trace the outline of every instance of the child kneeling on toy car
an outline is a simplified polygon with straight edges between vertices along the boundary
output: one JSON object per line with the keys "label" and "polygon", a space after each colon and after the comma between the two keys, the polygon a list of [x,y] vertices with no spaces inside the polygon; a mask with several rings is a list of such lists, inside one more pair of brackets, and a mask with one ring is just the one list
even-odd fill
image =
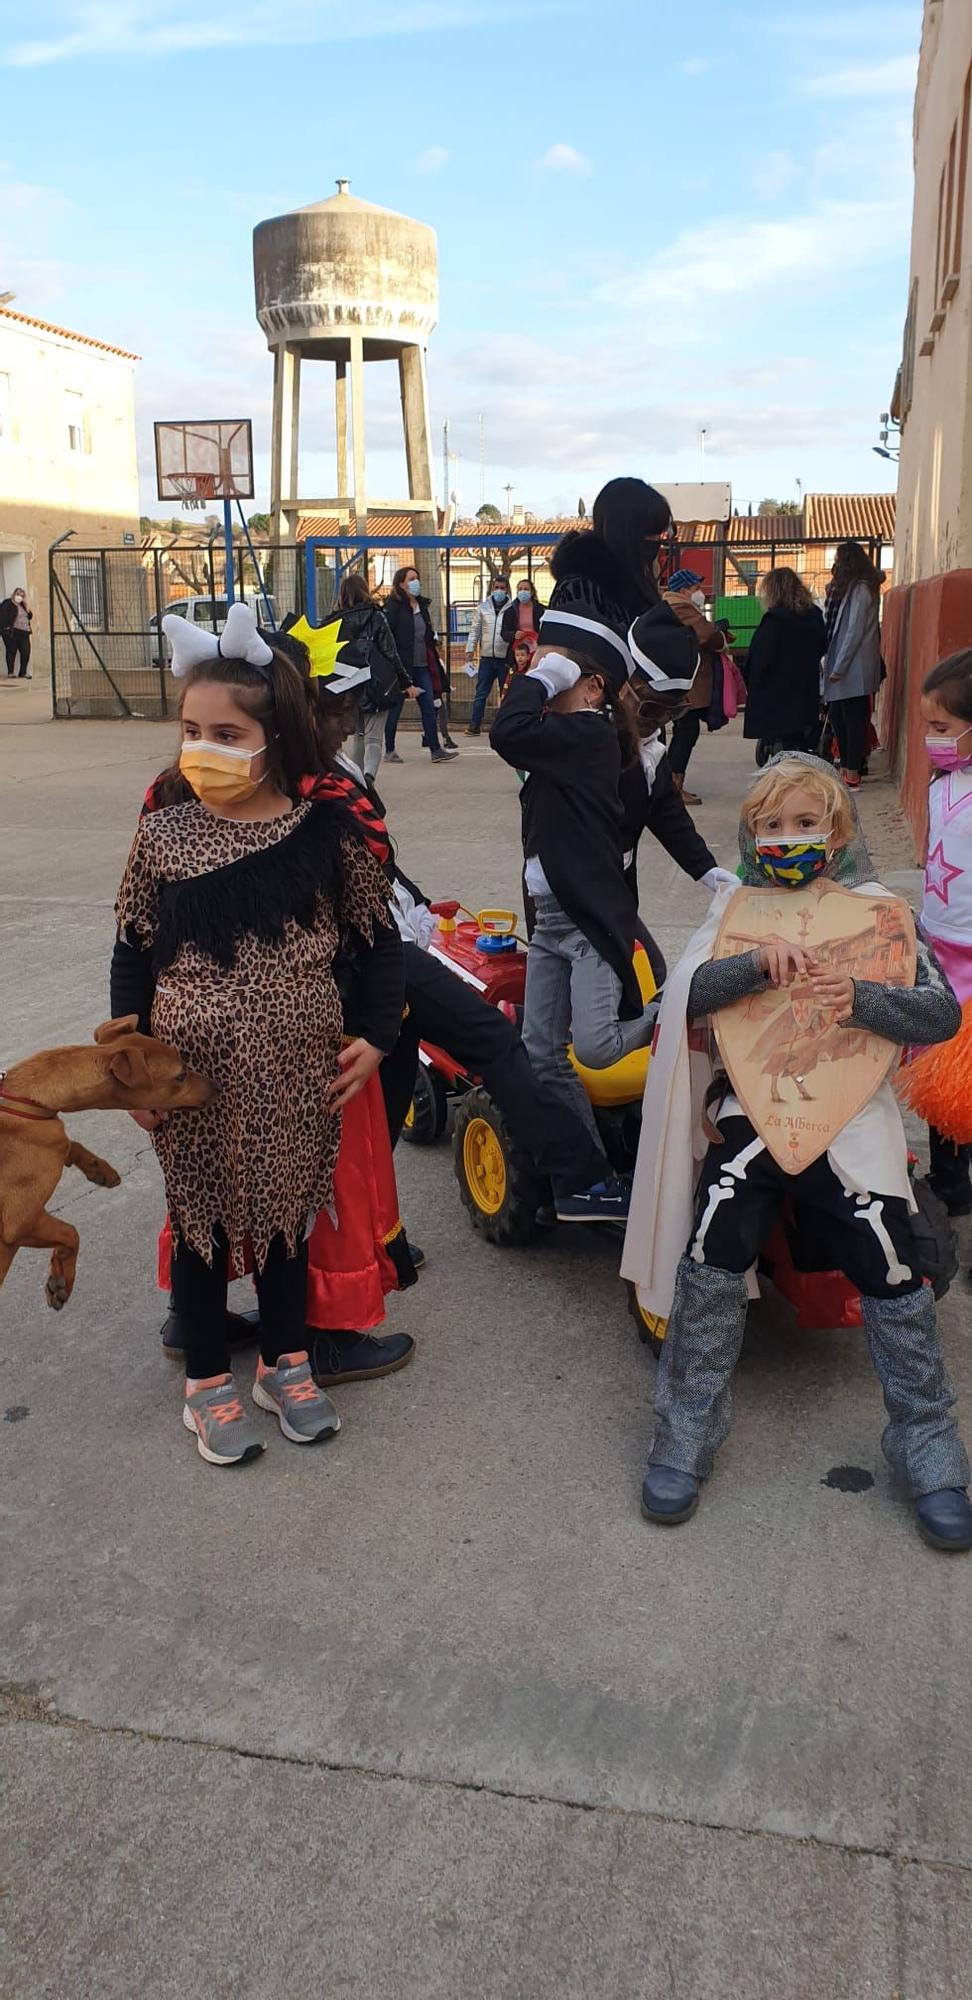
{"label": "child kneeling on toy car", "polygon": [[[491,745],[506,762],[527,774],[521,793],[526,888],[537,914],[528,952],[523,1039],[531,1064],[551,1099],[568,1106],[585,1125],[597,1152],[601,1146],[590,1100],[567,1055],[571,1039],[578,1062],[595,1069],[607,1068],[651,1041],[658,1001],[645,1005],[632,958],[639,927],[637,900],[625,876],[618,786],[623,762],[636,762],[639,748],[618,697],[634,667],[622,619],[587,591],[575,601],[544,613],[535,664],[512,681],[490,731]],[[630,1180],[611,1175],[604,1154],[601,1178],[553,1184],[555,1213],[563,1221],[623,1221],[629,1204]]]}
{"label": "child kneeling on toy car", "polygon": [[[972,1548],[969,1460],[951,1412],[954,1400],[941,1353],[934,1298],[922,1279],[913,1231],[905,1136],[894,1092],[885,1080],[810,1166],[792,1174],[778,1164],[723,1077],[716,1140],[705,1150],[703,1105],[713,1100],[712,1060],[696,1025],[764,990],[809,979],[809,996],[795,1007],[790,1039],[803,1032],[807,1060],[786,1060],[802,1100],[815,1059],[811,1031],[857,1026],[866,1040],[928,1044],[949,1039],[959,1025],[959,1007],[926,946],[919,940],[915,984],[902,986],[854,979],[838,965],[781,940],[724,958],[712,957],[722,917],[734,892],[723,888],[668,983],[649,1077],[622,1274],[637,1284],[642,1305],[669,1319],[655,1384],[655,1433],[642,1492],[642,1510],[652,1522],[672,1526],[690,1518],[730,1423],[732,1374],[742,1346],[750,1269],[789,1192],[798,1230],[825,1227],[836,1265],[860,1291],[866,1338],[890,1419],[882,1440],[884,1455],[910,1491],[920,1534],[936,1549]],[[789,753],[769,763],[743,803],[740,836],[743,881],[779,898],[819,876],[873,901],[888,894],[875,880],[850,795],[827,766],[812,756]]]}

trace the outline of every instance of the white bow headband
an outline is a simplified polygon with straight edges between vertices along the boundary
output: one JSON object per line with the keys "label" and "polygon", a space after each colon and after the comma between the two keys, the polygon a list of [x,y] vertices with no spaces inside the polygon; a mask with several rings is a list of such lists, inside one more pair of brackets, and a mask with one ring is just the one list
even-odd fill
{"label": "white bow headband", "polygon": [[254,611],[243,602],[235,602],[228,610],[223,632],[217,637],[214,633],[190,624],[187,619],[170,613],[162,619],[162,629],[171,647],[171,670],[175,678],[184,678],[195,665],[218,656],[226,660],[240,660],[258,670],[267,668],[273,660],[273,651],[258,633]]}

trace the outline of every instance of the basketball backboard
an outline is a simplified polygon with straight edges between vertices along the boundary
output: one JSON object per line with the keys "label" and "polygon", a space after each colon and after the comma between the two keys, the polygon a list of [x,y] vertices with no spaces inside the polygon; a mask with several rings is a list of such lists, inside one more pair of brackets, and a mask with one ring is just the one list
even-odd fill
{"label": "basketball backboard", "polygon": [[157,491],[159,500],[179,501],[188,507],[214,500],[248,499],[254,496],[252,430],[250,419],[235,420],[201,420],[156,422],[154,426],[157,473]]}

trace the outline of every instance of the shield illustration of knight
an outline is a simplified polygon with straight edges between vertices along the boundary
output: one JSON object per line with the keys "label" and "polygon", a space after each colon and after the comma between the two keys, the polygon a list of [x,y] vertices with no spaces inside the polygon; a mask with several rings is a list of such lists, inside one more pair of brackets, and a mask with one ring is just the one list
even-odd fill
{"label": "shield illustration of knight", "polygon": [[[787,1172],[800,1173],[827,1150],[840,1131],[865,1107],[899,1058],[898,1046],[855,1025],[841,1026],[838,1009],[819,1000],[805,975],[788,987],[769,988],[718,1012],[713,1022],[720,1054],[738,1100],[772,1155]],[[857,894],[824,880],[797,890],[778,891],[745,886],[736,892],[724,913],[713,956],[718,960],[782,941],[803,948],[821,962],[856,979],[895,985],[914,984],[917,942],[911,910],[896,897]]]}

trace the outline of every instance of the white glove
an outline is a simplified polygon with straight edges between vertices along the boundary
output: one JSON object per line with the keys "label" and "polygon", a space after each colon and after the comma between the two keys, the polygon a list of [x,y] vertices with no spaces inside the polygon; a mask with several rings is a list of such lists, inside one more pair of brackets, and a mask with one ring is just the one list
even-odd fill
{"label": "white glove", "polygon": [[551,698],[572,688],[581,677],[580,668],[573,662],[555,653],[551,652],[545,656],[539,665],[528,669],[526,678],[535,678],[541,681]]}
{"label": "white glove", "polygon": [[425,903],[416,904],[413,914],[413,921],[416,934],[416,941],[423,950],[427,949],[437,930],[437,920]]}
{"label": "white glove", "polygon": [[737,889],[740,885],[739,879],[735,874],[715,865],[700,878],[701,883],[713,894],[724,888]]}

